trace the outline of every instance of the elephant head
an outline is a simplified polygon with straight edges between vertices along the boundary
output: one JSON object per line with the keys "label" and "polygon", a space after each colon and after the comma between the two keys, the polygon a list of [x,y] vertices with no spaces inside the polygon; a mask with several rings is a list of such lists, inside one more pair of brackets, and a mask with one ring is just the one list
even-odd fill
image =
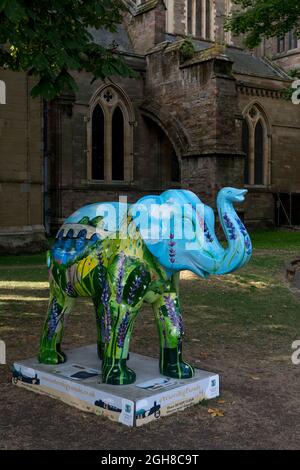
{"label": "elephant head", "polygon": [[182,270],[189,270],[202,277],[206,277],[212,274],[216,275],[229,273],[243,266],[251,258],[252,248],[250,238],[242,222],[234,209],[234,203],[242,202],[247,191],[228,187],[220,191],[217,198],[217,205],[219,218],[227,240],[227,247],[225,248],[220,244],[215,233],[214,211],[203,203],[195,194],[187,190],[167,190],[159,196],[147,196],[141,199],[130,208],[130,214],[149,250],[152,254],[166,270],[169,275]]}

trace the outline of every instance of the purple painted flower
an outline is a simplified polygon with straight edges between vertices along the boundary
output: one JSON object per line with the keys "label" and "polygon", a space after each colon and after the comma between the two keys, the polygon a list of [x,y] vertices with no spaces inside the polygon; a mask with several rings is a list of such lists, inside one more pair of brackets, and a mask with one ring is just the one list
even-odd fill
{"label": "purple painted flower", "polygon": [[181,314],[178,315],[179,319],[178,321],[180,333],[181,336],[185,335],[184,334],[184,324],[183,319]]}
{"label": "purple painted flower", "polygon": [[247,231],[244,225],[241,220],[237,217],[235,219],[243,236],[248,236]]}
{"label": "purple painted flower", "polygon": [[126,311],[126,313],[124,317],[121,322],[118,332],[117,339],[117,344],[119,348],[122,348],[124,345],[124,343],[128,327],[130,319],[130,316],[128,311]]}
{"label": "purple painted flower", "polygon": [[104,265],[103,264],[103,257],[102,248],[100,245],[98,252],[97,251],[97,256],[99,263],[100,266]]}
{"label": "purple painted flower", "polygon": [[168,314],[169,319],[170,317],[171,322],[175,328],[176,328],[180,331],[181,331],[180,322],[180,317],[177,313],[175,304],[173,298],[172,300],[170,295],[167,296],[164,296],[165,304]]}
{"label": "purple painted flower", "polygon": [[227,213],[225,213],[223,217],[224,221],[229,233],[229,239],[231,240],[235,240],[236,238],[236,230],[234,225],[230,219]]}
{"label": "purple painted flower", "polygon": [[112,321],[111,320],[111,315],[109,307],[108,309],[104,309],[102,320],[102,333],[104,340],[105,343],[109,343],[110,339],[111,331],[111,326]]}
{"label": "purple painted flower", "polygon": [[106,276],[105,275],[105,270],[103,262],[103,258],[102,249],[100,245],[100,248],[97,254],[98,262],[98,278],[100,286],[103,287],[104,285]]}
{"label": "purple painted flower", "polygon": [[110,341],[111,330],[112,324],[111,314],[109,302],[110,294],[109,284],[105,281],[101,297],[101,299],[103,306],[102,327],[102,333],[104,337],[104,342],[107,343]]}
{"label": "purple painted flower", "polygon": [[204,232],[205,238],[207,242],[211,243],[213,242],[213,238],[209,231],[208,227],[205,221],[204,222]]}
{"label": "purple painted flower", "polygon": [[52,301],[50,316],[48,323],[48,340],[52,340],[53,337],[55,333],[58,323],[59,311],[59,307],[57,301],[58,300],[54,297]]}
{"label": "purple painted flower", "polygon": [[144,280],[146,273],[147,272],[143,269],[140,274],[141,275],[135,275],[134,281],[130,287],[127,299],[127,303],[130,305],[134,302],[137,292],[140,288]]}
{"label": "purple painted flower", "polygon": [[241,220],[237,217],[235,219],[239,227],[240,231],[244,237],[245,241],[246,253],[249,257],[250,256],[252,251],[252,247],[251,242],[246,229],[244,225]]}
{"label": "purple painted flower", "polygon": [[169,243],[168,241],[169,251],[169,259],[172,264],[174,264],[176,256],[176,251],[174,247],[176,246],[176,242],[174,240],[174,235],[172,232],[169,237],[170,239]]}
{"label": "purple painted flower", "polygon": [[70,283],[72,282],[68,282],[66,285],[65,290],[66,294],[71,297],[76,297],[76,293],[74,288],[72,284]]}
{"label": "purple painted flower", "polygon": [[102,295],[101,296],[101,300],[104,306],[107,306],[109,301],[110,295],[110,290],[108,282],[105,282],[104,286],[103,287]]}
{"label": "purple painted flower", "polygon": [[252,247],[250,239],[247,234],[246,238],[245,236],[245,241],[246,253],[249,257],[250,256],[252,252]]}
{"label": "purple painted flower", "polygon": [[124,252],[121,252],[117,265],[117,292],[116,297],[117,303],[121,304],[122,299],[123,287],[123,279],[125,267],[125,262],[126,258]]}
{"label": "purple painted flower", "polygon": [[212,243],[214,240],[205,221],[203,217],[199,212],[199,211],[193,208],[194,211],[196,211],[196,217],[200,226],[200,229],[205,232],[204,233],[205,238],[208,243]]}

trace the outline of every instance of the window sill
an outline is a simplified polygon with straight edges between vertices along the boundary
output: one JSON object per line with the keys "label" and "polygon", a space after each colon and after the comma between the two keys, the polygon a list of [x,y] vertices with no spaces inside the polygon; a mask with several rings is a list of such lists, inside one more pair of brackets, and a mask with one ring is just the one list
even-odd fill
{"label": "window sill", "polygon": [[270,186],[266,185],[244,185],[245,189],[249,190],[251,192],[253,191],[268,192],[270,191]]}
{"label": "window sill", "polygon": [[273,59],[274,60],[286,57],[286,56],[290,56],[294,55],[299,54],[300,51],[298,46],[297,48],[295,48],[281,52],[278,52],[274,54]]}
{"label": "window sill", "polygon": [[119,189],[121,190],[132,189],[133,185],[134,184],[130,181],[116,181],[96,180],[84,180],[86,181],[82,181],[82,182],[85,187],[104,190],[102,189],[109,190],[111,189],[115,191]]}
{"label": "window sill", "polygon": [[114,180],[110,181],[104,180],[86,180],[85,183],[93,185],[127,185],[132,184],[132,182],[124,180]]}

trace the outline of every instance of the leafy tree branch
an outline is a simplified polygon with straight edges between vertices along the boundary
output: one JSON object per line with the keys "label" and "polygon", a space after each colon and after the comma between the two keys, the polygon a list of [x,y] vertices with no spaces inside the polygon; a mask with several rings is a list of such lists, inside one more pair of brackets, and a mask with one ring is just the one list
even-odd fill
{"label": "leafy tree branch", "polygon": [[300,15],[300,0],[233,0],[234,7],[226,22],[226,30],[230,30],[236,35],[245,34],[245,43],[249,48],[253,48],[260,44],[262,38],[281,37],[288,32],[294,30],[296,35],[300,36],[300,25],[299,21]]}
{"label": "leafy tree branch", "polygon": [[0,67],[16,71],[26,71],[38,78],[38,82],[31,91],[32,97],[40,96],[50,101],[65,90],[77,90],[77,85],[69,71],[75,70],[79,71],[84,70],[92,74],[93,79],[103,79],[110,75],[134,76],[134,73],[117,52],[117,44],[113,43],[108,47],[96,44],[88,28],[105,29],[111,32],[115,32],[118,23],[122,22],[122,15],[125,9],[124,3],[120,0],[0,0],[0,55]]}

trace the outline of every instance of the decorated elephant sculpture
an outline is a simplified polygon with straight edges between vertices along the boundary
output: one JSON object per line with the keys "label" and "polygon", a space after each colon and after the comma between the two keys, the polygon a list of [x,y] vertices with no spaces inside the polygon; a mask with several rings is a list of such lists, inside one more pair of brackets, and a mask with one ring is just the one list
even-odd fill
{"label": "decorated elephant sculpture", "polygon": [[201,277],[225,274],[237,270],[248,262],[252,251],[250,238],[233,205],[244,200],[245,190],[224,187],[218,194],[217,203],[219,218],[227,240],[226,249],[218,242],[215,232],[214,211],[202,203],[194,193],[186,190],[168,190],[157,196],[147,196],[130,206],[123,202],[102,203],[86,205],[67,218],[58,233],[54,244],[48,255],[50,294],[49,305],[40,344],[39,361],[46,364],[55,364],[65,362],[66,356],[61,348],[65,320],[77,297],[92,297],[96,313],[98,355],[102,362],[102,381],[111,384],[128,384],[135,381],[135,372],[126,366],[129,351],[130,337],[141,306],[145,302],[152,304],[160,341],[160,372],[166,376],[183,379],[193,377],[194,368],[182,359],[183,322],[178,294],[179,274],[181,270],[188,270]]}

